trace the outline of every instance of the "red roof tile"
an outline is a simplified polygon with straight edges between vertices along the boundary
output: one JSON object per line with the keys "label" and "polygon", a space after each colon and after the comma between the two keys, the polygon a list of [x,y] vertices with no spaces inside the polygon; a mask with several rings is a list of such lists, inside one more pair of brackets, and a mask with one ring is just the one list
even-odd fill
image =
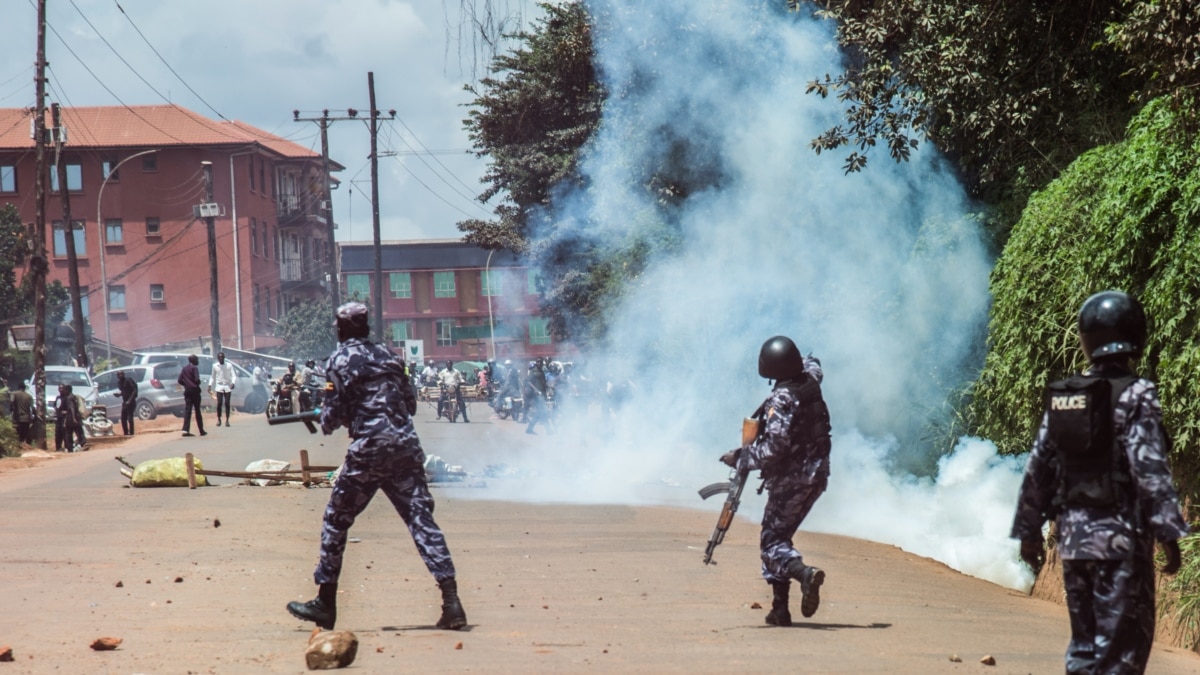
{"label": "red roof tile", "polygon": [[[63,107],[62,112],[63,122],[68,130],[68,147],[91,148],[251,145],[256,143],[284,157],[300,159],[319,157],[320,153],[241,122],[217,122],[175,104],[143,106]],[[34,111],[25,108],[0,108],[0,150],[24,150],[34,147],[29,128]],[[51,126],[50,112],[47,108],[46,125]]]}

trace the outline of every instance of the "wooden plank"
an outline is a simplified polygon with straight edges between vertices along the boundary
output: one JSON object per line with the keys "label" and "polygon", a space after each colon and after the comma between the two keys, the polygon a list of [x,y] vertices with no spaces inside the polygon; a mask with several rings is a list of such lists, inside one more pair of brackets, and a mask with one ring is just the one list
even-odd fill
{"label": "wooden plank", "polygon": [[185,459],[188,482],[189,489],[196,489],[197,485],[196,478],[196,472],[193,454],[189,452],[185,454]]}
{"label": "wooden plank", "polygon": [[302,483],[306,486],[311,485],[308,460],[308,451],[305,449],[301,449],[300,452],[302,476]]}

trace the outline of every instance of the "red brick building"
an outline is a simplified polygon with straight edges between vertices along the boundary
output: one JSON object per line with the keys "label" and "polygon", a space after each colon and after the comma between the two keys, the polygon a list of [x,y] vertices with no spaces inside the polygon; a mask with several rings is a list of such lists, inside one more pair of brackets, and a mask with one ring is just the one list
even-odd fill
{"label": "red brick building", "polygon": [[[420,339],[425,359],[486,360],[494,354],[499,359],[525,359],[540,356],[565,356],[572,351],[569,345],[559,344],[550,336],[546,320],[538,315],[538,296],[535,286],[535,274],[516,255],[506,250],[491,251],[457,240],[427,240],[402,242],[384,242],[381,247],[381,265],[383,276],[383,334],[394,350],[404,342]],[[374,248],[372,243],[339,243],[343,298],[358,298],[374,310]]]}
{"label": "red brick building", "polygon": [[[295,303],[323,295],[333,277],[333,252],[322,207],[322,163],[320,153],[240,122],[217,122],[175,105],[63,108],[62,115],[67,140],[63,151],[85,315],[98,341],[111,332],[111,344],[122,349],[135,350],[206,341],[211,336],[209,267],[206,222],[194,214],[194,207],[206,201],[203,162],[211,162],[213,200],[221,208],[215,220],[221,339],[224,346],[254,351],[278,345],[270,324]],[[35,217],[35,165],[31,109],[0,109],[0,203],[14,203],[23,222],[33,225]],[[49,280],[69,281],[62,204],[51,145],[47,150],[46,248],[50,261]],[[101,266],[107,279],[107,299],[102,292]],[[343,166],[330,162],[330,171],[341,171]]]}

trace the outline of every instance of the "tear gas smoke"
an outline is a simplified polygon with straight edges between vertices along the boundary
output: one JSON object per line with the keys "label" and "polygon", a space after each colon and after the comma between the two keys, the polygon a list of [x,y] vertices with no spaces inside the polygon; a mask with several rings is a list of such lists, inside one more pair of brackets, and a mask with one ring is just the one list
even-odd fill
{"label": "tear gas smoke", "polygon": [[[808,142],[839,119],[839,104],[805,93],[806,82],[841,69],[831,25],[800,13],[786,14],[780,2],[597,0],[587,5],[608,24],[596,30],[597,63],[610,93],[601,128],[581,164],[587,188],[558,196],[540,232],[559,249],[582,250],[652,232],[671,249],[634,280],[610,324],[610,353],[585,355],[592,380],[632,378],[636,386],[627,404],[613,418],[581,420],[555,437],[549,451],[513,455],[527,479],[508,487],[497,481],[489,496],[556,501],[664,503],[703,506],[694,489],[725,477],[717,456],[738,443],[740,423],[770,391],[756,371],[758,348],[770,335],[785,334],[822,360],[834,434],[831,482],[804,527],[891,543],[1012,588],[1031,583],[1007,536],[1020,479],[1020,461],[999,459],[988,442],[963,438],[948,457],[953,440],[930,440],[930,430],[945,422],[948,396],[969,379],[981,355],[990,262],[962,190],[936,153],[923,147],[908,163],[895,164],[878,147],[866,172],[844,175],[841,153],[815,155]],[[692,173],[701,187],[670,207],[644,188],[643,168],[666,161]],[[750,497],[742,512],[753,519],[761,515],[762,498]],[[901,469],[915,467],[937,477],[916,477]]]}

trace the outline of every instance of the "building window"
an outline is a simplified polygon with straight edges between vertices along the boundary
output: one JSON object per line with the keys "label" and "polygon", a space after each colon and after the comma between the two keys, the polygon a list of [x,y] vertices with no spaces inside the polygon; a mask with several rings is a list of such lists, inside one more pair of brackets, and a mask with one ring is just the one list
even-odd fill
{"label": "building window", "polygon": [[[88,286],[81,286],[80,291],[81,313],[85,320],[86,320],[90,313],[89,302],[89,291]],[[64,322],[73,322],[73,302],[68,302],[67,307],[67,311],[64,318]]]}
{"label": "building window", "polygon": [[453,270],[445,272],[434,272],[434,297],[439,298],[451,298],[456,296],[455,287],[455,279]]}
{"label": "building window", "polygon": [[264,321],[264,317],[262,311],[260,287],[258,284],[254,284],[253,289],[253,298],[254,316],[256,324],[262,324]]}
{"label": "building window", "polygon": [[262,231],[262,236],[263,254],[265,258],[270,259],[271,257],[271,239],[269,226],[264,220]]}
{"label": "building window", "polygon": [[14,193],[17,191],[16,178],[16,165],[0,165],[0,192],[7,193]]}
{"label": "building window", "polygon": [[110,181],[119,181],[119,169],[114,168],[117,163],[109,159],[102,160],[102,179]]}
{"label": "building window", "polygon": [[411,283],[411,274],[407,272],[394,272],[389,274],[389,281],[391,293],[393,298],[412,298]]}
{"label": "building window", "polygon": [[157,154],[154,153],[143,156],[142,161],[142,170],[145,172],[156,172],[158,168],[157,163]]}
{"label": "building window", "polygon": [[531,318],[529,321],[529,344],[533,345],[550,344],[551,340],[548,330],[548,320],[543,318]]}
{"label": "building window", "polygon": [[[67,255],[65,234],[62,221],[54,221],[52,225],[53,229],[54,245],[54,257],[66,257]],[[73,222],[73,228],[75,251],[77,257],[86,256],[86,234],[84,221],[78,220]]]}
{"label": "building window", "polygon": [[370,289],[369,276],[365,274],[348,274],[346,277],[346,293],[349,299],[364,300],[369,299]]}
{"label": "building window", "polygon": [[485,297],[492,296],[500,296],[502,285],[499,270],[485,270],[481,272],[481,295]]}
{"label": "building window", "polygon": [[160,224],[159,218],[155,217],[147,217],[145,221],[146,231],[146,236],[156,237],[161,235]]}
{"label": "building window", "polygon": [[150,303],[165,303],[165,288],[163,284],[150,284]]}
{"label": "building window", "polygon": [[457,343],[453,336],[453,330],[455,322],[452,320],[438,320],[434,322],[436,342],[437,346],[453,346]]}
{"label": "building window", "polygon": [[397,320],[390,322],[389,326],[390,338],[390,345],[395,348],[402,347],[401,342],[411,338],[411,322]]}
{"label": "building window", "polygon": [[[68,191],[73,192],[81,191],[83,187],[82,182],[82,168],[80,164],[67,163],[66,167],[67,185]],[[50,188],[51,192],[58,192],[58,172],[56,168],[52,168],[50,172]]]}
{"label": "building window", "polygon": [[258,255],[258,235],[256,219],[251,216],[250,224],[252,255]]}
{"label": "building window", "polygon": [[108,288],[108,308],[109,312],[120,312],[122,313],[126,311],[126,300],[125,287],[122,285],[113,286],[112,284]]}
{"label": "building window", "polygon": [[116,218],[114,219],[105,219],[105,243],[109,245],[123,245],[123,223],[122,219]]}
{"label": "building window", "polygon": [[527,276],[527,293],[530,295],[535,295],[539,293],[538,288],[538,279],[536,271],[529,269]]}

